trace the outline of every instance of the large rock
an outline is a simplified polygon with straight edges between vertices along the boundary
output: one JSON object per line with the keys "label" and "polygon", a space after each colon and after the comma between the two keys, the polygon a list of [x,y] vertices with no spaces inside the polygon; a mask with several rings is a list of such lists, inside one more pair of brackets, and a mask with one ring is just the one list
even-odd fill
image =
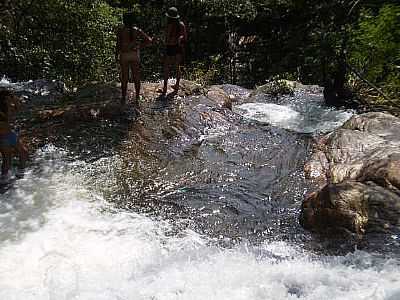
{"label": "large rock", "polygon": [[306,175],[310,178],[318,179],[321,184],[321,189],[304,200],[300,217],[301,224],[307,229],[318,232],[325,232],[345,229],[358,234],[362,234],[369,231],[387,231],[400,226],[400,119],[388,114],[374,112],[355,116],[348,121],[339,129],[321,139],[317,144],[311,159],[305,167]]}
{"label": "large rock", "polygon": [[300,217],[300,224],[305,228],[312,231],[320,232],[343,231],[347,230],[361,235],[367,231],[389,231],[399,225],[400,199],[398,194],[390,190],[371,182],[364,183],[353,181],[346,181],[338,184],[328,184],[323,189],[316,193],[311,194],[302,204],[302,213]]}
{"label": "large rock", "polygon": [[221,88],[217,86],[211,86],[208,90],[206,96],[210,99],[214,101],[222,108],[226,108],[232,110],[232,99],[231,95],[229,95]]}

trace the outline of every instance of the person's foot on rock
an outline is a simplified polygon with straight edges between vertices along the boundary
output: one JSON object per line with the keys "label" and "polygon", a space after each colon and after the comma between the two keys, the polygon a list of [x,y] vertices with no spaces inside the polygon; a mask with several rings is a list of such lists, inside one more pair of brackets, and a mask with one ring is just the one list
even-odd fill
{"label": "person's foot on rock", "polygon": [[179,86],[180,85],[176,84],[172,86],[173,91],[176,93],[179,91]]}

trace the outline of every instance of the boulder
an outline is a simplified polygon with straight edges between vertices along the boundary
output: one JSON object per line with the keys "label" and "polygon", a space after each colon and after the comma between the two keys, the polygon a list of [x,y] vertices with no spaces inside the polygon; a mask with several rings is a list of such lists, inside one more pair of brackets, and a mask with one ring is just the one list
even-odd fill
{"label": "boulder", "polygon": [[216,86],[211,86],[208,90],[206,94],[207,98],[208,98],[214,101],[222,108],[226,108],[232,110],[232,100],[230,96],[221,88]]}
{"label": "boulder", "polygon": [[300,224],[306,229],[319,232],[328,232],[334,230],[349,230],[356,233],[363,233],[365,227],[368,222],[368,210],[366,201],[364,201],[363,194],[365,188],[363,184],[356,182],[348,182],[340,184],[328,184],[318,192],[310,195],[302,204],[302,213],[300,217]]}
{"label": "boulder", "polygon": [[367,232],[378,231],[389,232],[400,225],[399,215],[400,213],[400,196],[396,193],[372,182],[363,183],[355,181],[347,181],[337,184],[328,184],[318,192],[312,194],[302,202],[302,212],[300,216],[300,224],[306,229],[311,231],[323,233],[348,231],[361,235]]}
{"label": "boulder", "polygon": [[266,94],[272,97],[277,97],[280,95],[292,95],[294,94],[294,90],[296,86],[296,83],[294,82],[283,80],[274,80],[267,82],[267,83],[256,88],[250,95],[250,96],[254,96],[260,94]]}
{"label": "boulder", "polygon": [[318,142],[310,161],[306,164],[305,169],[307,177],[317,179],[320,183],[321,189],[307,197],[303,202],[300,217],[300,223],[307,229],[321,233],[326,232],[347,230],[361,235],[369,231],[387,231],[400,226],[400,119],[385,113],[372,112],[354,116],[341,127],[332,133],[324,137]]}

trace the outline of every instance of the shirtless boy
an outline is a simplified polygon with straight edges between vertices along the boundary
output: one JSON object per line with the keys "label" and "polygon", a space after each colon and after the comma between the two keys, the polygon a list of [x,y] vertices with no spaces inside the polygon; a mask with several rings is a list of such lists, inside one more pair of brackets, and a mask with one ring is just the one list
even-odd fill
{"label": "shirtless boy", "polygon": [[177,92],[179,88],[179,85],[181,77],[181,72],[180,67],[183,62],[185,41],[187,41],[187,33],[185,24],[181,21],[179,16],[178,11],[175,7],[170,7],[165,15],[166,15],[168,21],[167,26],[165,32],[165,43],[164,72],[164,84],[162,92],[164,96],[167,92],[167,88],[170,69],[171,66],[174,65],[176,69],[176,83],[173,87],[174,91]]}
{"label": "shirtless boy", "polygon": [[26,148],[20,140],[15,132],[13,132],[11,123],[14,119],[16,113],[19,108],[19,99],[15,96],[10,91],[6,90],[0,90],[0,152],[2,156],[1,180],[5,180],[11,167],[12,156],[16,153],[19,158],[19,169],[16,176],[22,176],[28,154]]}
{"label": "shirtless boy", "polygon": [[126,13],[123,17],[123,25],[117,31],[116,57],[116,61],[120,63],[120,74],[122,94],[121,105],[126,105],[126,98],[129,75],[129,70],[131,70],[135,87],[135,104],[138,108],[140,93],[140,49],[149,45],[152,41],[152,39],[140,29],[134,26],[134,18],[132,13]]}

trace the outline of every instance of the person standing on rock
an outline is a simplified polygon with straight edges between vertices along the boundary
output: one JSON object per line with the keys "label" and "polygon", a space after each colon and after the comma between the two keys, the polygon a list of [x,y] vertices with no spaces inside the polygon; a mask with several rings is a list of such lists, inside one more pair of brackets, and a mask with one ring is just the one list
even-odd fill
{"label": "person standing on rock", "polygon": [[139,107],[140,88],[141,83],[140,80],[140,49],[149,45],[152,43],[152,39],[140,29],[134,25],[134,15],[131,13],[125,13],[123,16],[123,25],[117,31],[116,55],[116,60],[120,65],[120,75],[122,94],[121,105],[126,105],[126,99],[127,89],[129,78],[129,72],[131,72],[135,87],[135,103],[136,107]]}
{"label": "person standing on rock", "polygon": [[187,32],[185,24],[181,21],[177,8],[173,7],[170,7],[165,15],[166,15],[167,19],[167,25],[165,31],[165,43],[164,66],[164,85],[162,90],[162,94],[166,95],[171,66],[174,65],[176,69],[176,82],[173,88],[174,92],[178,92],[181,76],[181,70],[180,68],[183,62],[185,46],[185,44],[187,41]]}
{"label": "person standing on rock", "polygon": [[11,167],[12,157],[16,154],[18,155],[20,164],[16,176],[22,178],[28,153],[24,145],[20,140],[18,136],[12,129],[11,123],[14,119],[15,115],[19,108],[19,99],[11,92],[5,89],[0,91],[0,151],[2,158],[1,176],[0,181],[4,182],[8,179],[9,171]]}

